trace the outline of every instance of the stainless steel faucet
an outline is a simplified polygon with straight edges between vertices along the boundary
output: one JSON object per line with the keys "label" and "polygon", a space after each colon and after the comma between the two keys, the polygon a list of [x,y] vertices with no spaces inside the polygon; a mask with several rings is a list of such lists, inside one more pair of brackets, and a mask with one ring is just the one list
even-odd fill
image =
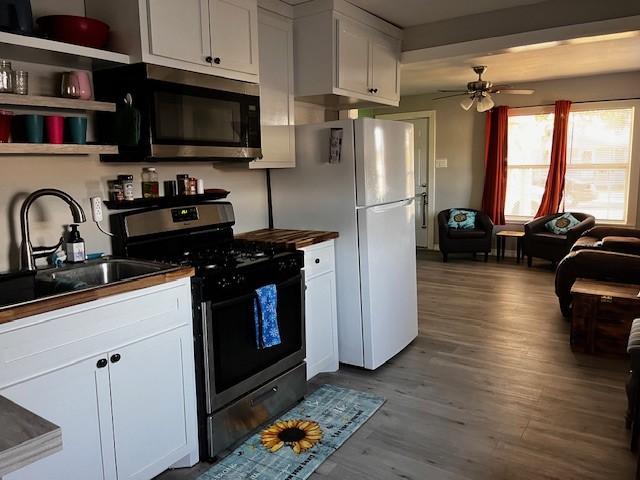
{"label": "stainless steel faucet", "polygon": [[51,188],[44,188],[36,191],[30,194],[24,201],[22,205],[20,214],[21,230],[21,270],[36,270],[35,258],[45,256],[55,251],[62,244],[62,238],[57,245],[49,247],[33,247],[30,240],[29,223],[29,210],[34,201],[43,196],[52,196],[60,198],[68,204],[73,218],[74,223],[83,223],[87,220],[85,214],[81,206],[68,194],[60,190]]}

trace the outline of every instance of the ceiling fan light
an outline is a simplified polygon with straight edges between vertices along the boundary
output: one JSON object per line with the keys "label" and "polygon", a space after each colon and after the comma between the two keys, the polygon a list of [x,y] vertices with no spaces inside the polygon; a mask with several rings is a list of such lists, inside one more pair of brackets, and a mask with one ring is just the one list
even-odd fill
{"label": "ceiling fan light", "polygon": [[465,97],[460,103],[460,106],[466,111],[468,111],[470,109],[474,102],[474,97],[470,96],[469,97]]}
{"label": "ceiling fan light", "polygon": [[493,100],[490,95],[486,94],[488,95],[482,97],[477,103],[476,107],[478,112],[485,112],[489,110],[494,107],[495,104]]}

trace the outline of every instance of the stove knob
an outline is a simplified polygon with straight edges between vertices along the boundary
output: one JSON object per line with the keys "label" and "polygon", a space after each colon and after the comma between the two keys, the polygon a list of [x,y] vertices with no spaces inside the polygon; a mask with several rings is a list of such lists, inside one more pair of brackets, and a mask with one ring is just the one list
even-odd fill
{"label": "stove knob", "polygon": [[287,263],[284,261],[279,261],[278,264],[278,269],[279,271],[283,271],[287,269]]}

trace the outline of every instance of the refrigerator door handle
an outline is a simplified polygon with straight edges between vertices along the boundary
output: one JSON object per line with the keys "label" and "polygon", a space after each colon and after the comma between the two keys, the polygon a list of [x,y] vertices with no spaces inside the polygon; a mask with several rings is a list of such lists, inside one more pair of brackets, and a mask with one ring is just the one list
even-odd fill
{"label": "refrigerator door handle", "polygon": [[378,213],[386,211],[395,208],[407,206],[414,202],[414,198],[410,198],[400,202],[395,202],[381,205],[373,207],[370,207],[371,211]]}

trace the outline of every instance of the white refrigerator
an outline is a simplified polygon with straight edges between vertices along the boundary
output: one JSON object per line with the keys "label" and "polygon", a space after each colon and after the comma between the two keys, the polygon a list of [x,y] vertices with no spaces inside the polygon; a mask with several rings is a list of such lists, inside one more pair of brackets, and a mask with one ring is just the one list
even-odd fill
{"label": "white refrigerator", "polygon": [[[416,267],[414,189],[413,126],[407,123],[365,118],[354,120],[345,120],[296,127],[296,169],[271,170],[271,183],[274,224],[275,228],[294,228],[338,231],[340,236],[336,241],[336,270],[339,356],[340,362],[375,370],[407,346],[418,335]],[[342,134],[342,143],[339,161],[329,162],[331,129]]]}

